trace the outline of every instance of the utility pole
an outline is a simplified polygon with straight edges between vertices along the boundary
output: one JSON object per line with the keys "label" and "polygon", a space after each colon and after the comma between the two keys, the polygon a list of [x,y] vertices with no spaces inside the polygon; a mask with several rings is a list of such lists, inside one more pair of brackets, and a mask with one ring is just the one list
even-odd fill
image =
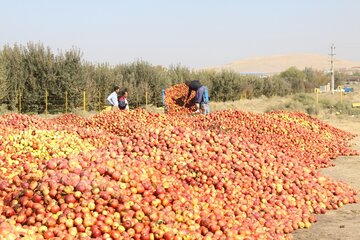
{"label": "utility pole", "polygon": [[331,47],[331,53],[329,54],[331,57],[331,85],[330,83],[331,87],[331,93],[334,93],[334,87],[335,89],[334,85],[335,83],[334,76],[334,58],[335,52],[334,54],[335,48],[334,44],[332,44]]}

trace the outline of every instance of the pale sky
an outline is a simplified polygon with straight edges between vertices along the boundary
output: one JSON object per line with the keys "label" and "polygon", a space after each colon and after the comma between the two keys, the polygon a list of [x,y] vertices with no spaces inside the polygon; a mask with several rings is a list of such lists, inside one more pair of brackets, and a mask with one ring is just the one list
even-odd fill
{"label": "pale sky", "polygon": [[241,59],[262,56],[297,53],[308,53],[329,54],[332,42],[336,47],[336,57],[345,60],[360,61],[360,0],[354,0],[176,0],[36,0],[0,0],[0,47],[16,43],[25,45],[29,42],[40,42],[51,48],[54,53],[76,47],[83,53],[83,59],[95,63],[107,62],[113,65],[128,63],[138,60],[146,61],[153,65],[169,66],[179,64],[192,68],[196,68],[222,65]]}

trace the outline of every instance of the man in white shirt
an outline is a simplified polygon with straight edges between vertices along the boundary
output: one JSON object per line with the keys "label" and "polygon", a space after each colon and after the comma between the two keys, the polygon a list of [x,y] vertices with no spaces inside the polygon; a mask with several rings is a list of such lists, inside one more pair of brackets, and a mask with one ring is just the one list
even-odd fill
{"label": "man in white shirt", "polygon": [[114,91],[108,96],[107,100],[109,103],[113,108],[113,110],[117,109],[117,110],[119,109],[118,105],[119,107],[118,100],[118,94],[120,90],[120,89],[117,85],[115,88],[114,86]]}

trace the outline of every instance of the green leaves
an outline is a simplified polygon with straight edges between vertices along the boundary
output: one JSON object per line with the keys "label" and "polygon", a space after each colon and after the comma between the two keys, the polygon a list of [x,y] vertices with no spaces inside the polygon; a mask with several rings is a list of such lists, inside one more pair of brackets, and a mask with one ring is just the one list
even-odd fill
{"label": "green leaves", "polygon": [[[196,71],[180,65],[173,65],[166,68],[162,66],[156,66],[144,61],[136,61],[132,63],[113,66],[106,63],[100,64],[95,64],[83,61],[81,50],[75,48],[54,54],[49,47],[45,47],[40,43],[29,43],[25,46],[15,44],[14,46],[4,46],[0,53],[0,103],[7,104],[8,109],[16,111],[19,107],[19,99],[21,101],[22,112],[32,112],[43,113],[45,109],[45,91],[49,92],[48,107],[50,112],[65,112],[65,96],[67,92],[69,110],[82,109],[83,105],[83,92],[86,91],[86,110],[102,110],[104,106],[106,97],[112,92],[114,86],[117,85],[128,90],[130,108],[141,107],[147,102],[160,107],[162,103],[161,90],[188,80],[198,79],[208,87],[211,101],[227,101],[258,97],[262,95],[270,96],[277,95],[283,96],[291,93],[312,92],[314,88],[326,84],[330,78],[322,72],[309,69],[302,71],[293,67],[277,75],[264,77],[253,75],[245,75],[229,71],[217,72],[213,70],[206,70]],[[336,81],[341,82],[345,77],[340,74],[336,74]]]}

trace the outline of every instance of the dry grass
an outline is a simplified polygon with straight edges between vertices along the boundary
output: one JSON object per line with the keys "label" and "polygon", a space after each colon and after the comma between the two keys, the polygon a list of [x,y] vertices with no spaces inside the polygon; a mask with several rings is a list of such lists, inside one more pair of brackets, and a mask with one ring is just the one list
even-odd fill
{"label": "dry grass", "polygon": [[243,111],[247,111],[251,112],[260,113],[265,112],[269,107],[286,103],[288,100],[289,102],[290,97],[286,97],[286,98],[277,96],[268,98],[269,97],[262,96],[262,97],[254,99],[244,99],[236,101],[220,102],[211,102],[210,105],[211,111],[216,111],[228,109],[239,109]]}
{"label": "dry grass", "polygon": [[355,102],[360,102],[360,86],[353,84],[354,92],[348,93],[343,93],[342,98],[343,102],[341,105],[341,99],[339,91],[333,94],[329,93],[320,93],[319,96],[318,104],[316,104],[316,93],[305,93],[282,97],[275,96],[273,97],[262,97],[254,99],[246,99],[229,102],[210,102],[211,111],[215,111],[227,109],[238,109],[251,112],[261,113],[273,110],[279,110],[300,111],[319,116],[320,117],[326,117],[326,115],[338,115],[338,117],[346,117],[351,116],[360,117],[360,108],[352,108],[351,105]]}

